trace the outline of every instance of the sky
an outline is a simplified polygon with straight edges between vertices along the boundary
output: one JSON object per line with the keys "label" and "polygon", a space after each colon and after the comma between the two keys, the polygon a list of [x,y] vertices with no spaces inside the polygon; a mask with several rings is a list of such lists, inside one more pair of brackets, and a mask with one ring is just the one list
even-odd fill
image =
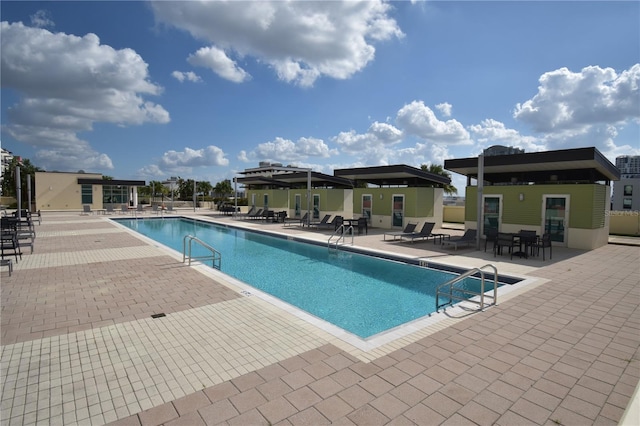
{"label": "sky", "polygon": [[[44,170],[101,173],[117,179],[165,180],[173,176],[217,183],[265,160],[330,173],[339,168],[400,164],[415,166],[444,163],[444,159],[474,157],[493,144],[517,147],[529,152],[594,146],[613,162],[619,155],[640,155],[640,2],[636,1],[486,1],[196,1],[0,1],[1,33],[1,146]],[[453,172],[453,183],[463,196],[466,178]]]}

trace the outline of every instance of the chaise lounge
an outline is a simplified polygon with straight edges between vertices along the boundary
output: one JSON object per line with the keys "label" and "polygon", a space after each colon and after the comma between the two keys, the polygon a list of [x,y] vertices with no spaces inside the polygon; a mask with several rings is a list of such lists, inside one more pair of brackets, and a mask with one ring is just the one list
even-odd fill
{"label": "chaise lounge", "polygon": [[476,237],[477,231],[474,229],[467,229],[464,234],[460,237],[456,238],[452,238],[442,241],[442,245],[448,244],[453,245],[456,251],[459,245],[462,246],[462,245],[467,246],[476,242]]}
{"label": "chaise lounge", "polygon": [[417,225],[418,224],[412,223],[408,223],[405,227],[403,231],[387,232],[386,231],[383,235],[383,239],[386,240],[386,236],[392,236],[394,241],[398,236],[401,240],[402,236],[413,234]]}
{"label": "chaise lounge", "polygon": [[419,232],[415,232],[408,235],[402,236],[401,239],[404,238],[411,239],[412,244],[415,239],[427,239],[432,237],[435,239],[436,235],[432,234],[433,227],[434,229],[435,223],[433,222],[425,222],[422,228]]}

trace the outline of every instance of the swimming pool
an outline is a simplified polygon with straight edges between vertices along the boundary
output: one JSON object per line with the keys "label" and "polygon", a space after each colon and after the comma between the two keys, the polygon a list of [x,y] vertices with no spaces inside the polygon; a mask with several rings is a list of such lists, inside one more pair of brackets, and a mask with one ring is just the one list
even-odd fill
{"label": "swimming pool", "polygon": [[[149,219],[114,219],[119,223],[181,253],[184,235],[193,235],[222,253],[221,271],[364,339],[435,312],[435,288],[457,275],[451,272],[422,267],[341,250],[330,250],[325,246],[314,245],[236,228],[223,226],[193,219],[177,218],[153,218]],[[479,280],[471,277],[462,282],[465,288],[479,291]],[[194,244],[193,256],[201,256],[207,254]]]}

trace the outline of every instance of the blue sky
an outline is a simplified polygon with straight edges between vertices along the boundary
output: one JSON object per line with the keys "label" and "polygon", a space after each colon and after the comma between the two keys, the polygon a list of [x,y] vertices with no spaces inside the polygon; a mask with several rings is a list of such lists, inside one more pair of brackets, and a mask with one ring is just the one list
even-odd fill
{"label": "blue sky", "polygon": [[[531,151],[595,146],[612,161],[619,155],[640,155],[640,2],[528,2],[431,2],[245,1],[213,2],[177,1],[47,2],[1,1],[2,147],[47,170],[99,172],[120,179],[164,180],[171,176],[218,182],[265,160],[311,168],[331,175],[336,168],[394,164],[443,164],[445,159],[475,156],[484,148],[498,143]],[[464,178],[454,173],[454,185],[464,194]]]}

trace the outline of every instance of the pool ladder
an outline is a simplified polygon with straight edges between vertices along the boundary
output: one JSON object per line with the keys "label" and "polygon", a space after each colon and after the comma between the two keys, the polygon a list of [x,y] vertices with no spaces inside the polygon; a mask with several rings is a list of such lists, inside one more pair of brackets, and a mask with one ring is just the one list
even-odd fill
{"label": "pool ladder", "polygon": [[[481,267],[471,269],[464,273],[438,286],[436,290],[436,312],[446,305],[452,305],[454,300],[467,301],[478,304],[481,311],[485,309],[485,306],[493,305],[497,305],[497,282],[498,272],[496,267],[492,264],[487,264]],[[480,274],[481,285],[480,292],[476,292],[459,287],[455,288],[455,284],[475,274]],[[493,296],[485,295],[485,273],[484,269],[489,267],[493,269]],[[440,303],[439,299],[441,295],[447,297],[448,301]],[[493,303],[489,303],[485,304],[485,298],[493,299]]]}
{"label": "pool ladder", "polygon": [[[353,245],[354,237],[354,231],[353,226],[349,225],[341,224],[328,239],[328,246],[329,250],[332,246],[332,242],[336,249],[338,249],[338,244],[342,241],[344,245],[345,236],[348,232],[351,236],[351,245]],[[331,242],[336,236],[337,238],[335,241]]]}
{"label": "pool ladder", "polygon": [[[221,253],[216,250],[212,247],[196,237],[192,235],[186,235],[183,239],[183,264],[188,258],[188,263],[190,266],[192,260],[204,261],[211,260],[213,268],[220,270],[221,264]],[[201,256],[192,256],[192,243],[195,242],[211,252],[211,255]],[[188,242],[188,248],[187,245],[187,240]]]}

